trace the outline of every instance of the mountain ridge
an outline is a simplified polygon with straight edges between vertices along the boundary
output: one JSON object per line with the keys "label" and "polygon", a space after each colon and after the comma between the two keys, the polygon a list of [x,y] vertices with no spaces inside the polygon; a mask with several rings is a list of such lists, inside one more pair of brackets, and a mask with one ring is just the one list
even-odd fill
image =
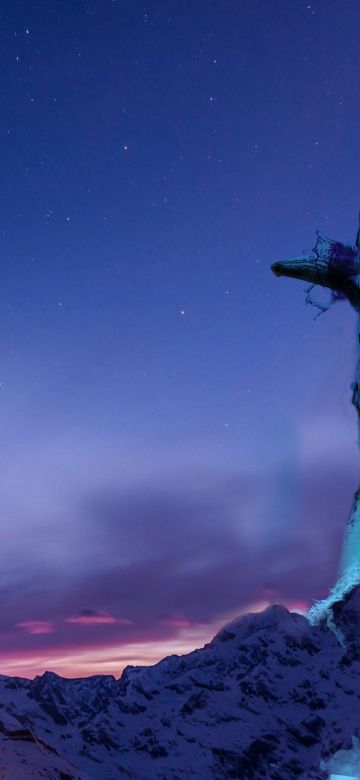
{"label": "mountain ridge", "polygon": [[232,778],[243,780],[323,780],[328,777],[327,766],[336,752],[350,750],[360,732],[360,586],[355,586],[332,606],[332,619],[347,639],[345,648],[324,615],[315,625],[306,617],[279,604],[268,607],[262,612],[245,615],[228,623],[203,647],[185,655],[171,655],[148,667],[127,666],[118,680],[111,675],[66,679],[50,671],[31,679],[0,676],[0,779],[31,780],[42,777],[51,780],[137,780],[225,780]]}

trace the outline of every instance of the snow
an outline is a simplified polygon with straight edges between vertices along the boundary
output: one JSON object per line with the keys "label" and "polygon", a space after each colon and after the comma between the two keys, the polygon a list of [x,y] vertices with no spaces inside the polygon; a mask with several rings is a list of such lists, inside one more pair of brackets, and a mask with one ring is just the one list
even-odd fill
{"label": "snow", "polygon": [[341,769],[336,760],[350,759],[350,754],[357,746],[352,737],[360,733],[360,650],[356,645],[360,630],[360,589],[356,587],[332,605],[332,618],[343,639],[343,646],[324,620],[313,624],[304,616],[277,605],[230,622],[203,648],[183,656],[171,656],[151,667],[127,667],[119,681],[111,676],[98,676],[70,681],[50,672],[31,680],[0,676],[0,771],[4,765],[4,777],[13,780],[45,777],[58,780],[137,780],[224,780],[229,777],[245,780],[325,780]]}

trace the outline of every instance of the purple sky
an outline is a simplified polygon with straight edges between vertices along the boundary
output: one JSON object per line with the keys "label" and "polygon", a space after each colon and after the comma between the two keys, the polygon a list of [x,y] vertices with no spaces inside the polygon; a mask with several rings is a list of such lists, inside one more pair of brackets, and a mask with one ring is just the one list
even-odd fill
{"label": "purple sky", "polygon": [[47,668],[70,674],[110,671],[118,675],[124,663],[148,662],[202,643],[227,618],[271,601],[303,606],[324,595],[336,576],[343,530],[358,480],[357,430],[349,387],[355,363],[355,317],[348,304],[341,302],[315,321],[301,282],[274,278],[268,269],[274,260],[298,255],[314,246],[316,229],[341,241],[354,243],[360,199],[358,184],[360,77],[357,64],[360,6],[357,1],[218,0],[211,2],[176,0],[143,3],[130,0],[28,1],[4,0],[0,30],[2,78],[0,125],[2,185],[1,189],[0,352],[1,672],[32,675]]}

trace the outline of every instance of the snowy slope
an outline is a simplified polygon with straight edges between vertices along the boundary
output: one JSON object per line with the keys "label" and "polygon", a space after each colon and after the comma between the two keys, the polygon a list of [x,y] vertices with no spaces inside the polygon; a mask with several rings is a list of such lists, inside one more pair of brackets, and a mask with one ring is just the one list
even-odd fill
{"label": "snowy slope", "polygon": [[345,649],[327,625],[312,626],[306,618],[281,606],[273,606],[260,613],[246,616],[226,626],[208,645],[185,656],[172,656],[151,667],[127,667],[119,681],[108,675],[68,681],[50,672],[31,680],[0,676],[0,780],[47,778],[54,780],[166,780],[223,780],[227,778],[281,780],[327,778],[328,773],[319,766],[326,766],[334,752],[350,748],[353,736],[360,737],[360,590],[358,586],[333,609],[334,620],[349,641]]}

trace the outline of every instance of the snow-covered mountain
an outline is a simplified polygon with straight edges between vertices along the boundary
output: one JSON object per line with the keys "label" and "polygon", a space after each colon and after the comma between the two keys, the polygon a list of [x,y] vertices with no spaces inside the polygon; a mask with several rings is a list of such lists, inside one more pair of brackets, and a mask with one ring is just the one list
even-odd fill
{"label": "snow-covered mountain", "polygon": [[284,606],[273,606],[260,613],[245,616],[227,625],[203,648],[184,656],[172,656],[151,667],[127,667],[118,681],[110,676],[94,676],[86,679],[68,680],[48,672],[32,680],[0,676],[0,780],[31,780],[37,778],[64,780],[220,780],[235,778],[242,780],[318,780],[327,778],[332,756],[337,752],[349,750],[360,733],[360,586],[356,586],[333,607],[333,619],[346,641],[346,648],[331,628],[323,623],[314,627],[302,614],[290,613]]}

